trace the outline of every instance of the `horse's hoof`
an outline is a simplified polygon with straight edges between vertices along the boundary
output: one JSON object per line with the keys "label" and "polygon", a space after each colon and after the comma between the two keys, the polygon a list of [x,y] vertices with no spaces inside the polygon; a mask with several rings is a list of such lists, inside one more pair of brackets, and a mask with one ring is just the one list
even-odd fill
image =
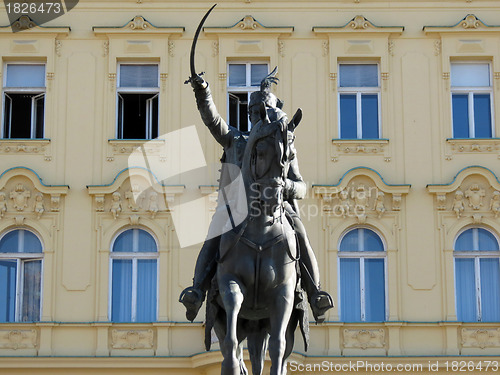
{"label": "horse's hoof", "polygon": [[179,298],[179,302],[180,302],[185,306],[186,310],[186,319],[192,322],[196,317],[203,302],[204,297],[203,293],[200,289],[193,287],[189,287],[184,289],[181,294]]}
{"label": "horse's hoof", "polygon": [[319,324],[324,322],[325,318],[325,312],[334,307],[334,304],[331,296],[326,292],[322,291],[318,291],[311,299],[311,307],[315,321]]}

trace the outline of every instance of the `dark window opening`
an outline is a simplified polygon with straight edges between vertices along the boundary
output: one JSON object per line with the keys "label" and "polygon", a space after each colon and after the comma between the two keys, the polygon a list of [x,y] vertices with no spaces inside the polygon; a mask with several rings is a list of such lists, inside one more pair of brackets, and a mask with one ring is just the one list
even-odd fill
{"label": "dark window opening", "polygon": [[248,93],[229,93],[229,124],[237,128],[241,131],[249,131],[248,106]]}
{"label": "dark window opening", "polygon": [[118,93],[118,139],[152,139],[158,137],[158,93]]}
{"label": "dark window opening", "polygon": [[5,93],[4,122],[4,138],[43,138],[44,108],[44,93],[33,94],[23,93]]}

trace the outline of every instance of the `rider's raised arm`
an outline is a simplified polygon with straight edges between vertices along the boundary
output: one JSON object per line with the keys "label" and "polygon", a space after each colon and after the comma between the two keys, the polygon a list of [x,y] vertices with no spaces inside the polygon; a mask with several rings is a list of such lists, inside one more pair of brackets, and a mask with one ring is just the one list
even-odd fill
{"label": "rider's raised arm", "polygon": [[285,183],[285,195],[287,199],[303,199],[305,196],[307,191],[307,187],[301,175],[299,170],[298,161],[296,155],[296,151],[294,147],[293,141],[289,144],[290,150],[290,161],[289,168],[287,176]]}
{"label": "rider's raised arm", "polygon": [[229,146],[230,138],[228,135],[230,130],[227,124],[219,114],[212,98],[211,92],[207,82],[203,80],[200,76],[196,76],[191,82],[195,95],[197,106],[204,124],[206,125],[218,143],[225,147]]}

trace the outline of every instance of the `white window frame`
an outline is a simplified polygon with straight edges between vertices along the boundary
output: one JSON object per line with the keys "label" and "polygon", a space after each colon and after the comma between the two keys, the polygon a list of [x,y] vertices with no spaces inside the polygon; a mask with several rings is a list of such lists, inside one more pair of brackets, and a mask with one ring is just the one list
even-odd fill
{"label": "white window frame", "polygon": [[[143,62],[127,62],[119,62],[117,68],[116,93],[116,128],[115,132],[117,139],[121,128],[122,139],[126,139],[123,136],[123,106],[121,116],[122,124],[119,123],[120,116],[119,115],[119,109],[120,107],[119,102],[121,95],[119,95],[125,93],[134,94],[156,94],[153,98],[147,99],[146,114],[146,134],[145,139],[149,140],[152,139],[153,130],[152,111],[152,100],[158,97],[158,127],[159,127],[160,105],[159,95],[160,93],[160,64],[156,62],[151,62],[147,61]],[[121,65],[154,65],[158,67],[158,74],[157,79],[158,87],[121,87],[120,83]],[[158,132],[159,135],[159,128]]]}
{"label": "white window frame", "polygon": [[[455,237],[453,249],[454,259],[474,259],[475,284],[476,302],[476,321],[481,322],[482,320],[482,310],[481,287],[480,259],[491,258],[496,259],[500,259],[500,250],[498,251],[479,251],[478,246],[478,231],[473,231],[473,249],[470,251],[456,251],[456,242],[462,233],[466,232],[467,230],[480,229],[486,230],[494,236],[500,249],[500,240],[497,234],[485,227],[472,226],[474,227],[467,227],[461,230]],[[455,289],[455,307],[457,311],[458,300],[457,291],[456,266],[454,261]],[[500,260],[499,261],[499,268],[500,266]]]}
{"label": "white window frame", "polygon": [[[357,135],[357,139],[363,139],[362,128],[362,94],[377,94],[378,114],[378,138],[375,139],[381,139],[382,135],[381,110],[381,86],[380,67],[380,63],[376,61],[349,61],[347,62],[338,62],[338,78],[337,89],[338,93],[337,97],[338,119],[338,133],[340,139],[349,139],[347,138],[343,138],[341,132],[341,120],[340,97],[343,94],[347,94],[356,95],[356,109],[357,127],[356,131]],[[340,65],[377,65],[377,87],[340,87]]]}
{"label": "white window frame", "polygon": [[[132,274],[131,309],[131,322],[136,322],[137,312],[137,260],[154,259],[156,260],[157,273],[156,282],[156,302],[155,321],[157,321],[159,312],[159,273],[160,269],[159,264],[159,260],[160,256],[159,251],[159,244],[157,238],[151,231],[146,228],[138,226],[131,226],[125,228],[117,233],[111,241],[109,268],[109,286],[108,293],[109,297],[108,302],[108,320],[112,322],[112,304],[113,296],[112,292],[113,272],[113,260],[132,260]],[[153,237],[157,251],[155,252],[113,252],[115,242],[119,235],[131,229],[136,229],[143,230]],[[132,240],[134,241],[138,241],[138,237]],[[135,243],[133,247],[139,246]]]}
{"label": "white window frame", "polygon": [[[360,259],[360,300],[361,312],[360,314],[362,322],[366,322],[366,297],[365,274],[364,275],[365,268],[365,264],[364,266],[365,259],[384,259],[384,291],[385,299],[384,303],[385,309],[385,321],[387,321],[389,316],[388,282],[387,251],[387,246],[384,237],[374,228],[367,226],[356,226],[348,229],[341,235],[338,244],[338,258],[339,258],[337,270],[338,278],[338,293],[339,299],[338,306],[339,316],[341,309],[341,284],[340,259]],[[352,231],[357,230],[358,229],[368,229],[377,234],[383,245],[384,251],[360,251],[354,252],[340,251],[341,244],[345,236]],[[363,242],[361,241],[361,246],[363,246]]]}
{"label": "white window frame", "polygon": [[494,94],[493,85],[492,66],[491,62],[479,61],[454,61],[450,63],[450,65],[463,64],[488,64],[489,68],[489,87],[480,87],[452,86],[451,81],[452,77],[450,77],[450,87],[451,113],[452,137],[455,137],[454,133],[453,114],[453,94],[468,94],[468,109],[469,139],[475,138],[474,97],[473,99],[474,94],[490,94],[490,122],[492,138],[495,137],[494,114],[494,107],[493,92]]}
{"label": "white window frame", "polygon": [[[0,240],[9,233],[19,230],[29,231],[31,233],[35,235],[40,242],[42,249],[41,253],[26,253],[22,252],[14,253],[0,253],[0,260],[11,260],[16,261],[16,285],[15,318],[15,323],[22,322],[22,302],[24,298],[24,269],[25,263],[32,261],[41,261],[41,268],[40,299],[40,306],[39,317],[42,318],[44,278],[44,247],[43,242],[38,234],[31,230],[23,227],[16,227],[6,231],[0,236]],[[23,238],[20,238],[18,246],[19,250],[23,248]]]}
{"label": "white window frame", "polygon": [[[6,62],[3,64],[3,68],[2,95],[2,113],[1,139],[12,139],[11,134],[12,124],[5,124],[5,99],[8,94],[19,94],[23,93],[37,95],[32,98],[31,113],[31,126],[29,139],[36,139],[36,131],[35,127],[36,123],[36,100],[41,97],[45,98],[46,94],[46,70],[47,66],[46,62],[40,61],[17,61],[13,62]],[[41,87],[6,87],[8,74],[7,69],[7,65],[44,65],[45,69],[44,80],[45,86]],[[45,134],[45,110],[46,104],[44,104],[44,115],[42,127],[42,139]],[[4,137],[8,130],[8,137]],[[11,117],[9,121],[13,121]]]}
{"label": "white window frame", "polygon": [[[237,116],[238,124],[232,124],[229,122],[230,114],[230,95],[234,93],[247,93],[247,102],[250,103],[250,97],[252,93],[260,90],[260,83],[256,86],[251,86],[251,66],[255,64],[266,64],[269,73],[269,61],[264,61],[253,60],[251,61],[227,61],[227,95],[226,99],[227,113],[227,123],[235,128],[240,129],[239,117],[239,106]],[[229,65],[246,65],[246,86],[230,86],[229,83],[230,79],[229,74]],[[247,122],[248,130],[251,131],[251,123],[249,118],[247,115]]]}

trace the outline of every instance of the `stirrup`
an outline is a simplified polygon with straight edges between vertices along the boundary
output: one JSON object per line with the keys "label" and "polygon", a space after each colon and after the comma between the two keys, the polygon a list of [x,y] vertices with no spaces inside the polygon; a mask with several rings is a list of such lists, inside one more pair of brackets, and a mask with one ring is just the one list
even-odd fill
{"label": "stirrup", "polygon": [[334,304],[331,296],[327,292],[318,290],[313,296],[310,301],[311,307],[313,314],[316,323],[323,323],[325,319],[325,312],[334,307]]}
{"label": "stirrup", "polygon": [[192,322],[196,317],[203,302],[204,296],[200,289],[193,287],[188,287],[183,290],[179,298],[179,302],[180,302],[185,306],[186,310],[186,318]]}

